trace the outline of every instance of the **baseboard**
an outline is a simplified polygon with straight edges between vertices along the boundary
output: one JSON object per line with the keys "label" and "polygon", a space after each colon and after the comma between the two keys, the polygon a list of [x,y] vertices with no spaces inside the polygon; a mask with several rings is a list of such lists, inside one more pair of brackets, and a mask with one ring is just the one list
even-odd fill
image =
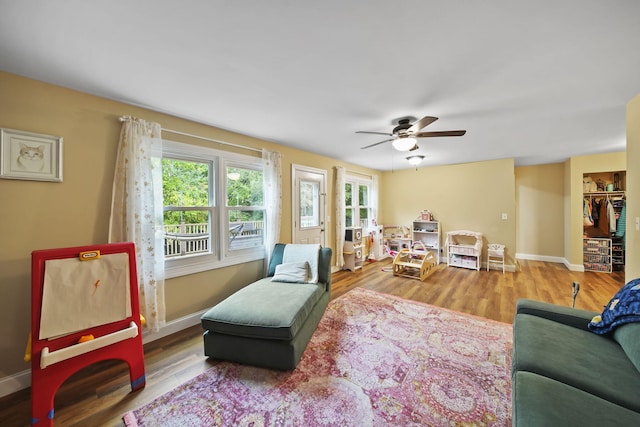
{"label": "baseboard", "polygon": [[566,259],[564,263],[564,264],[569,271],[583,272],[585,271],[584,266],[583,264],[570,264]]}
{"label": "baseboard", "polygon": [[4,377],[5,378],[0,379],[0,397],[3,397],[29,387],[31,386],[31,370],[29,369],[17,373],[13,375]]}
{"label": "baseboard", "polygon": [[[516,272],[517,270],[517,266],[512,264],[505,264],[504,268],[505,272]],[[488,263],[485,262],[481,263],[481,270],[487,271],[487,264]],[[500,271],[502,269],[494,264],[490,267],[490,270],[496,270]]]}
{"label": "baseboard", "polygon": [[566,268],[571,271],[583,272],[585,267],[581,264],[571,264],[566,258],[562,257],[558,257],[538,255],[530,254],[516,253],[516,259],[521,259],[546,262],[559,263],[565,265]]}
{"label": "baseboard", "polygon": [[[172,334],[196,325],[200,324],[200,318],[207,310],[203,310],[166,323],[158,332],[143,332],[143,344],[145,344],[163,338]],[[0,397],[3,397],[31,386],[31,370],[28,369],[12,375],[4,377],[0,379]]]}
{"label": "baseboard", "polygon": [[519,259],[548,262],[566,264],[566,259],[562,257],[548,256],[541,255],[531,254],[516,253],[516,258]]}
{"label": "baseboard", "polygon": [[145,344],[163,338],[172,334],[196,325],[200,324],[200,317],[209,309],[207,309],[194,313],[172,321],[167,323],[157,332],[153,332],[147,331],[143,332],[143,344]]}

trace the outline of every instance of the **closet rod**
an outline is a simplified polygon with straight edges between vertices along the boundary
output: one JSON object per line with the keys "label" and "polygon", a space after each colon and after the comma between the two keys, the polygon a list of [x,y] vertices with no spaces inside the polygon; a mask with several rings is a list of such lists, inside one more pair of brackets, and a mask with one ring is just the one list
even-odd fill
{"label": "closet rod", "polygon": [[615,191],[606,191],[588,192],[582,193],[586,196],[598,197],[605,196],[616,196],[625,195],[626,191],[627,190],[617,190]]}
{"label": "closet rod", "polygon": [[[161,128],[162,132],[166,132],[194,138],[199,139],[230,146],[237,148],[253,151],[257,152],[262,153],[262,149],[231,143],[219,140],[192,134],[174,130],[165,128]],[[122,122],[130,120],[135,120],[135,118],[130,116],[122,116],[118,119]]]}

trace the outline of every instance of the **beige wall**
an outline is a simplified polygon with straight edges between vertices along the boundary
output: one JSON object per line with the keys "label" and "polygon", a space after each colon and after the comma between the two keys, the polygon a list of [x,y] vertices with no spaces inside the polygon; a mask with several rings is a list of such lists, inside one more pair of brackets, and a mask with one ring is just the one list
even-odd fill
{"label": "beige wall", "polygon": [[[0,126],[64,137],[64,182],[58,183],[0,179],[0,293],[0,337],[0,379],[28,369],[29,365],[22,361],[30,323],[30,255],[32,250],[92,244],[106,243],[107,238],[114,165],[120,128],[119,115],[130,115],[161,123],[162,127],[243,145],[279,151],[283,154],[283,208],[280,240],[287,243],[291,238],[291,165],[295,163],[327,170],[328,214],[335,212],[333,195],[334,167],[340,165],[357,172],[380,175],[374,171],[328,158],[229,132],[166,115],[0,72]],[[259,261],[166,280],[167,321],[171,321],[207,308],[261,275],[263,263]],[[206,146],[212,143],[168,134],[169,139]],[[333,222],[327,226],[327,246],[333,246],[335,235]]]}
{"label": "beige wall", "polygon": [[[515,221],[516,223],[514,164],[511,158],[492,161],[404,170],[383,173],[380,188],[381,196],[380,223],[409,225],[419,214],[421,210],[428,209],[441,221],[442,245],[444,245],[445,232],[455,230],[470,230],[484,233],[485,249],[487,243],[501,243],[507,246],[508,264],[513,264],[516,247]],[[507,213],[507,220],[501,220],[501,213]],[[486,250],[482,259],[486,259]]]}
{"label": "beige wall", "polygon": [[564,164],[560,163],[520,167],[515,168],[516,203],[517,207],[516,220],[517,247],[516,252],[524,258],[535,258],[544,259],[564,257]]}
{"label": "beige wall", "polygon": [[[624,153],[571,159],[563,164],[515,168],[511,159],[380,173],[331,159],[162,114],[0,72],[0,127],[64,136],[64,183],[49,183],[0,179],[0,291],[3,297],[0,302],[0,379],[30,369],[22,360],[30,321],[30,254],[32,250],[106,242],[113,174],[120,124],[117,119],[121,115],[131,115],[161,123],[163,127],[248,146],[283,152],[283,204],[281,242],[291,240],[291,164],[298,164],[328,170],[328,213],[334,217],[334,166],[341,165],[350,170],[380,176],[380,223],[410,224],[422,209],[430,209],[442,223],[442,232],[467,228],[484,233],[486,241],[506,244],[511,265],[516,252],[554,257],[562,256],[582,265],[581,182],[583,172],[627,169],[628,209],[628,227],[633,227],[632,216],[640,216],[640,201],[632,197],[638,193],[639,172],[627,167]],[[203,310],[259,276],[262,271],[262,261],[225,268],[168,280],[166,285],[167,317],[169,321]],[[640,158],[640,98],[636,98],[628,105],[628,160]],[[640,254],[638,232],[628,230],[627,276],[640,274],[640,263],[633,262]],[[558,233],[558,241],[539,231],[554,226],[559,215],[567,227]],[[208,142],[170,135],[170,139],[206,146]],[[327,225],[329,246],[335,241],[334,221]],[[503,212],[509,217],[501,221]]]}
{"label": "beige wall", "polygon": [[626,237],[626,256],[625,277],[627,281],[640,277],[640,233],[636,228],[636,221],[640,216],[640,172],[640,95],[638,95],[628,103],[626,119],[627,127],[627,195],[626,216],[627,220]]}
{"label": "beige wall", "polygon": [[[565,162],[565,179],[569,179],[569,183],[565,182],[565,210],[565,223],[569,226],[565,227],[565,257],[573,269],[583,265],[583,229],[582,210],[583,178],[584,174],[611,171],[621,171],[627,169],[627,157],[626,152],[611,153],[574,157]],[[627,175],[627,184],[630,179]]]}

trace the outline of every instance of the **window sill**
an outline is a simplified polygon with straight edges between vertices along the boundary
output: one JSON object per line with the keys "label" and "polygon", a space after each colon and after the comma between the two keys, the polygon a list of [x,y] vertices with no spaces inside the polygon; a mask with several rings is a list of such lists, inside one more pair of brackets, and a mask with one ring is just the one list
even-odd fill
{"label": "window sill", "polygon": [[264,260],[264,249],[260,248],[260,251],[255,251],[245,254],[227,258],[223,260],[217,260],[213,261],[208,257],[204,257],[200,260],[196,260],[192,258],[185,262],[185,260],[173,260],[165,262],[165,279],[169,279],[216,269],[242,264],[253,261]]}

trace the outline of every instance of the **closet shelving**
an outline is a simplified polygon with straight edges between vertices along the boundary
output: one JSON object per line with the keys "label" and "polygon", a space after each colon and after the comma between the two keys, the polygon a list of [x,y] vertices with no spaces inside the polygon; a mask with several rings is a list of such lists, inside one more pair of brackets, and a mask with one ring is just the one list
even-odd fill
{"label": "closet shelving", "polygon": [[[625,189],[626,185],[626,171],[588,173],[583,175],[583,191],[584,205],[583,209],[584,225],[583,248],[583,263],[585,271],[610,272],[614,270],[624,270],[625,256],[624,237],[624,222],[619,223],[621,216],[626,195]],[[615,217],[614,227],[611,223]],[[607,207],[611,203],[611,210]]]}
{"label": "closet shelving", "polygon": [[[611,266],[606,268],[597,265],[595,270],[586,267],[588,263],[590,267],[592,266],[586,258],[584,259],[585,270],[596,271],[605,271],[610,270],[617,271],[624,270],[625,256],[625,248],[624,239],[615,233],[611,233]],[[626,191],[595,191],[597,192],[584,193],[584,197],[601,198],[611,201],[615,213],[616,221],[619,221],[622,213],[623,202],[626,196]]]}
{"label": "closet shelving", "polygon": [[611,273],[612,269],[612,240],[605,238],[586,238],[583,242],[583,247],[584,267],[586,271],[594,271]]}
{"label": "closet shelving", "polygon": [[612,240],[612,269],[617,271],[624,270],[625,260],[625,246],[622,238],[614,237]]}
{"label": "closet shelving", "polygon": [[[611,273],[614,270],[624,270],[624,243],[622,238],[616,237],[615,232],[604,233],[601,228],[587,227],[583,241],[583,264],[585,271],[590,271]],[[625,191],[611,191],[609,192],[592,192],[584,193],[584,197],[601,199],[605,203],[613,203],[616,221],[619,221],[622,205],[616,202],[624,199]],[[600,237],[592,236],[594,228],[601,231]]]}

